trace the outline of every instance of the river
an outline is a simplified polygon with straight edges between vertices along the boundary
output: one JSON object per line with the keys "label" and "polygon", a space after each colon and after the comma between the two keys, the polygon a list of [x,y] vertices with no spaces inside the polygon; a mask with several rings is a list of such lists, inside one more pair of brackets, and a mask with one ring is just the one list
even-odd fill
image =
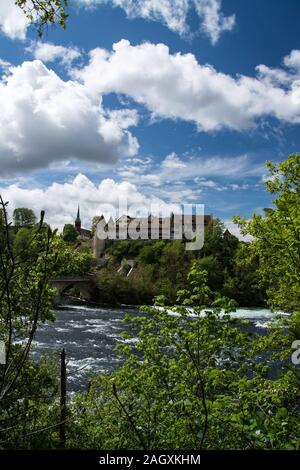
{"label": "river", "polygon": [[[84,390],[87,386],[91,373],[112,371],[117,368],[121,361],[114,349],[117,344],[126,341],[119,336],[124,329],[123,321],[125,314],[136,315],[139,310],[130,307],[116,308],[106,308],[81,305],[63,305],[55,311],[57,321],[44,323],[39,327],[34,346],[33,355],[38,357],[42,354],[58,354],[64,347],[67,355],[68,388],[71,392]],[[252,328],[259,331],[263,334],[267,331],[268,325],[275,314],[266,309],[253,309],[240,308],[232,315],[236,317],[250,320]]]}

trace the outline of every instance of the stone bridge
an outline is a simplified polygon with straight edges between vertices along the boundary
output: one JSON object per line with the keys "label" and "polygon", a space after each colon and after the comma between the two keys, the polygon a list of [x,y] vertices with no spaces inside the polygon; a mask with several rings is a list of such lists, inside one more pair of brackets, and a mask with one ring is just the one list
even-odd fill
{"label": "stone bridge", "polygon": [[88,274],[84,276],[64,276],[50,279],[50,283],[51,287],[55,288],[57,292],[54,300],[54,304],[60,303],[62,297],[66,292],[72,288],[74,288],[79,292],[80,298],[89,301],[91,298],[91,294],[96,284],[96,280],[95,276],[91,274],[89,276]]}

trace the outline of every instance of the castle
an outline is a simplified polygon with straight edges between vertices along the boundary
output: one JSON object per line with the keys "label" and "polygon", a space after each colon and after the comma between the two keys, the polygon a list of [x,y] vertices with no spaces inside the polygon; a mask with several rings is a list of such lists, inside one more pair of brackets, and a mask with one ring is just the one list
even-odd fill
{"label": "castle", "polygon": [[[93,239],[93,251],[95,259],[99,259],[104,251],[107,239],[121,240],[132,239],[173,240],[191,240],[192,236],[184,228],[184,224],[193,230],[203,222],[204,227],[210,224],[214,218],[210,215],[185,215],[183,220],[182,215],[177,215],[172,213],[169,217],[156,217],[151,215],[147,217],[132,217],[124,215],[114,221],[111,217],[107,223],[102,215],[97,224],[101,222],[103,230],[102,232],[104,236],[102,237],[97,234],[97,226],[93,235],[91,231],[81,227],[80,210],[78,206],[77,216],[75,220],[75,227],[79,235],[87,239]],[[113,233],[113,237],[107,237],[108,232]]]}

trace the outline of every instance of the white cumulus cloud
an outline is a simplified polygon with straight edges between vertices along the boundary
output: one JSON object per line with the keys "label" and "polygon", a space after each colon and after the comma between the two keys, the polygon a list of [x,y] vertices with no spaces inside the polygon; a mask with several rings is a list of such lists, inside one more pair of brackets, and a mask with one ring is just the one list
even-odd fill
{"label": "white cumulus cloud", "polygon": [[154,214],[161,212],[167,213],[178,210],[178,206],[174,204],[169,204],[157,197],[148,197],[141,193],[135,185],[127,181],[117,182],[112,179],[104,179],[98,184],[93,183],[89,178],[82,174],[78,174],[72,181],[65,183],[54,183],[45,188],[25,188],[18,184],[12,184],[5,188],[0,188],[0,192],[4,200],[9,202],[8,208],[11,215],[15,208],[20,207],[28,207],[33,209],[38,217],[42,209],[46,211],[45,220],[53,226],[62,229],[64,224],[73,222],[76,215],[78,203],[80,205],[81,217],[83,226],[87,228],[91,226],[92,218],[96,215],[104,214],[106,218],[113,214],[112,209],[118,210],[119,205],[119,201],[127,200],[133,211],[135,207],[140,206],[147,208],[151,206]]}
{"label": "white cumulus cloud", "polygon": [[31,44],[27,49],[35,58],[44,62],[52,62],[57,60],[64,64],[68,65],[81,56],[80,50],[76,47],[68,47],[52,44],[54,43],[37,41],[38,42],[32,42]]}
{"label": "white cumulus cloud", "polygon": [[29,21],[19,7],[15,5],[15,0],[0,0],[0,31],[11,39],[19,39],[23,40],[26,36],[26,31],[29,24]]}
{"label": "white cumulus cloud", "polygon": [[202,20],[202,29],[210,38],[213,45],[217,43],[222,32],[227,31],[231,31],[235,24],[235,14],[228,17],[224,16],[221,10],[221,0],[194,0],[195,8],[199,16]]}
{"label": "white cumulus cloud", "polygon": [[190,34],[190,29],[188,23],[188,16],[191,8],[194,8],[200,20],[201,28],[208,36],[213,44],[216,44],[222,32],[232,30],[235,23],[235,15],[227,17],[222,13],[221,6],[221,0],[76,0],[81,5],[88,6],[92,6],[104,4],[110,4],[114,7],[121,7],[129,18],[142,18],[163,23],[171,30],[182,35]]}
{"label": "white cumulus cloud", "polygon": [[284,58],[284,64],[288,67],[292,68],[298,71],[300,71],[300,50],[293,50],[289,55]]}
{"label": "white cumulus cloud", "polygon": [[97,163],[114,163],[120,156],[134,156],[138,150],[138,142],[126,128],[137,124],[137,114],[131,110],[122,110],[122,120],[118,111],[110,112],[101,105],[101,98],[97,93],[93,93],[83,85],[74,81],[64,81],[53,71],[47,68],[41,61],[35,60],[16,67],[10,67],[10,73],[4,76],[0,82],[0,162],[2,174],[11,174],[25,170],[47,167],[51,163],[71,159],[93,161]]}
{"label": "white cumulus cloud", "polygon": [[287,69],[273,69],[261,65],[257,68],[258,77],[240,76],[235,77],[219,72],[212,65],[199,63],[193,54],[171,54],[168,47],[164,44],[144,43],[133,47],[128,40],[124,39],[113,45],[112,51],[97,48],[91,51],[89,63],[83,68],[73,71],[74,77],[83,82],[89,89],[103,93],[112,93],[125,94],[148,108],[153,115],[163,118],[180,119],[194,122],[200,130],[209,131],[225,128],[240,130],[254,125],[257,118],[269,116],[273,116],[280,120],[291,123],[300,123],[300,71],[295,69],[298,57],[295,51],[285,60]]}

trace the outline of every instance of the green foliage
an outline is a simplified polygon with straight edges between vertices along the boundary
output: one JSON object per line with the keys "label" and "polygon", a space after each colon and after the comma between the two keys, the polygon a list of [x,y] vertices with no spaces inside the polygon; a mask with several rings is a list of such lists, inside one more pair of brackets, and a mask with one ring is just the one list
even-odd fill
{"label": "green foliage", "polygon": [[252,251],[251,243],[240,243],[232,261],[232,270],[230,275],[229,271],[224,272],[224,276],[225,280],[221,292],[225,295],[237,301],[239,305],[260,306],[265,306],[266,302],[266,298],[265,285],[260,280],[258,269],[259,269],[259,259]]}
{"label": "green foliage", "polygon": [[[53,244],[56,234],[43,224],[43,212],[39,225],[31,229],[27,228],[20,229],[21,233],[16,238],[13,246],[11,242],[10,228],[6,209],[7,205],[0,196],[0,200],[4,217],[4,233],[0,253],[0,339],[6,345],[6,362],[0,376],[0,401],[10,396],[27,360],[38,325],[48,319],[54,319],[51,309],[54,292],[49,285],[49,279],[56,261],[56,255],[53,249]],[[20,343],[23,347],[15,347]]]}
{"label": "green foliage", "polygon": [[35,245],[31,246],[30,242],[32,238],[34,235],[35,229],[25,228],[20,228],[17,232],[14,238],[13,243],[13,249],[15,253],[19,253],[21,259],[24,259],[29,256],[33,258],[34,258],[35,252]]}
{"label": "green foliage", "polygon": [[[125,303],[124,300],[125,299],[129,300],[127,303],[134,304],[134,298],[131,293],[130,301],[126,294],[128,288],[129,290],[129,283],[127,278],[121,273],[102,270],[98,276],[98,291],[97,298],[104,304],[111,305]],[[116,289],[116,285],[118,285],[118,289]]]}
{"label": "green foliage", "polygon": [[[117,348],[125,360],[123,366],[112,375],[101,375],[94,379],[88,392],[74,399],[71,412],[76,419],[68,429],[68,445],[72,448],[117,450],[136,449],[150,450],[253,449],[295,449],[299,447],[299,392],[293,371],[279,374],[277,380],[270,379],[270,366],[257,360],[257,353],[264,351],[264,340],[246,333],[239,323],[231,319],[229,313],[235,308],[231,300],[220,297],[209,289],[206,283],[207,273],[199,270],[197,260],[193,265],[189,275],[189,287],[184,294],[179,292],[182,302],[193,307],[192,318],[188,307],[173,307],[173,314],[163,308],[148,309],[140,316],[126,318],[133,334],[123,334],[125,342]],[[204,305],[211,302],[211,308],[207,310]]]}
{"label": "green foliage", "polygon": [[98,275],[98,290],[96,298],[103,304],[112,305],[128,304],[132,305],[151,304],[156,292],[153,286],[153,266],[149,265],[141,267],[135,267],[130,277],[126,277],[123,273],[117,271],[117,266],[112,267],[112,266],[101,270]]}
{"label": "green foliage", "polygon": [[150,244],[143,247],[139,253],[138,259],[143,263],[148,264],[157,264],[159,263],[162,252],[165,245],[165,241],[157,241],[156,243]]}
{"label": "green foliage", "polygon": [[3,231],[4,229],[5,220],[4,219],[4,212],[2,208],[0,208],[0,230]]}
{"label": "green foliage", "polygon": [[16,208],[13,213],[13,220],[15,227],[31,227],[35,224],[37,220],[35,215],[32,209],[26,208]]}
{"label": "green foliage", "polygon": [[53,276],[61,276],[74,274],[75,275],[83,275],[90,271],[92,258],[92,253],[81,250],[80,251],[80,247],[74,250],[74,247],[63,240],[63,238],[57,236],[54,241],[54,248],[56,255],[56,260],[55,265],[53,269]]}
{"label": "green foliage", "polygon": [[[110,257],[108,262],[105,267],[100,270],[98,275],[100,288],[99,301],[109,297],[110,301],[104,303],[117,304],[121,303],[140,304],[151,304],[154,296],[159,295],[165,295],[167,304],[175,304],[177,290],[185,286],[187,273],[190,265],[190,257],[184,248],[184,244],[180,241],[170,241],[125,240],[123,241],[118,241],[108,247],[107,252]],[[136,265],[133,270],[128,279],[124,279],[124,273],[117,273],[122,261],[127,259],[135,259]]]}
{"label": "green foliage", "polygon": [[39,36],[42,36],[44,29],[50,24],[59,24],[64,30],[66,27],[66,23],[68,16],[66,9],[68,5],[68,0],[15,0],[15,4],[21,8],[26,16],[30,21],[36,25]]}
{"label": "green foliage", "polygon": [[[135,259],[138,266],[130,276],[126,290],[126,298],[131,300],[140,298],[142,304],[150,304],[153,295],[161,295],[165,297],[167,304],[172,305],[176,302],[177,291],[186,288],[187,275],[195,258],[199,260],[199,267],[208,272],[208,286],[212,289],[221,293],[229,294],[243,306],[254,305],[254,298],[260,299],[255,304],[263,305],[259,289],[254,287],[249,296],[246,283],[242,289],[235,285],[240,281],[234,279],[239,269],[236,265],[238,261],[237,253],[241,244],[237,238],[229,233],[224,232],[225,228],[219,219],[214,219],[205,229],[205,241],[203,250],[195,252],[186,252],[184,244],[179,240],[172,241],[130,240],[118,241],[109,245],[105,252],[119,262],[125,259]],[[102,277],[109,276],[111,284],[115,278],[115,291],[118,290],[119,278],[109,271],[119,269],[113,263],[102,273]],[[148,279],[147,284],[141,287],[140,295],[136,292],[138,283],[137,272],[140,277]],[[111,287],[112,304],[116,295]],[[143,291],[144,297],[140,296]],[[256,266],[252,265],[255,271]],[[151,277],[149,266],[151,267]]]}
{"label": "green foliage", "polygon": [[203,248],[200,253],[195,251],[195,255],[206,256],[215,256],[220,257],[223,250],[223,234],[225,230],[225,226],[220,220],[216,218],[217,219],[213,219],[205,229],[205,233],[204,244]]}
{"label": "green foliage", "polygon": [[270,306],[274,309],[300,310],[300,183],[300,155],[289,155],[287,160],[276,165],[268,162],[270,177],[266,184],[267,190],[275,197],[273,201],[274,209],[265,209],[265,215],[254,215],[250,221],[236,217],[236,221],[240,224],[241,229],[244,234],[250,234],[254,239],[251,245],[251,255],[259,258],[259,273],[261,281],[267,285],[267,292]]}
{"label": "green foliage", "polygon": [[63,240],[69,243],[75,243],[77,239],[78,235],[78,233],[76,229],[73,224],[65,224],[63,230]]}
{"label": "green foliage", "polygon": [[155,245],[156,242],[151,241],[147,240],[119,240],[111,243],[108,247],[107,252],[115,257],[121,261],[124,257],[130,259],[128,258],[133,258],[138,257],[140,252],[147,246]]}
{"label": "green foliage", "polygon": [[206,256],[198,260],[198,267],[203,270],[207,271],[208,278],[207,281],[209,287],[214,290],[221,291],[224,281],[224,267],[222,270],[222,265],[215,256],[209,255],[211,256]]}
{"label": "green foliage", "polygon": [[[125,343],[118,347],[125,360],[124,365],[112,375],[102,375],[95,379],[88,393],[77,398],[73,405],[74,415],[83,410],[81,417],[70,431],[70,447],[79,445],[83,448],[120,449],[299,449],[300,421],[300,372],[290,361],[292,341],[300,338],[299,290],[299,156],[292,156],[283,164],[276,166],[270,165],[272,179],[267,185],[270,192],[278,194],[274,210],[267,210],[265,218],[256,216],[249,222],[239,220],[244,233],[249,233],[255,238],[251,244],[239,243],[235,237],[223,236],[223,226],[217,221],[208,228],[203,253],[196,253],[188,277],[188,285],[178,291],[177,300],[181,306],[172,308],[174,314],[164,308],[146,309],[145,314],[130,320],[132,335],[124,335]],[[216,285],[221,286],[221,275],[225,281],[220,292],[228,293],[240,302],[246,301],[253,305],[264,300],[266,283],[270,304],[275,308],[294,309],[293,315],[274,321],[267,335],[261,336],[247,333],[247,321],[233,321],[228,314],[236,308],[234,302],[219,295],[215,290]],[[159,277],[163,273],[167,296],[161,290],[155,299],[155,306],[168,304],[168,289],[186,260],[177,245],[169,244],[164,247],[159,258],[155,250],[147,248],[139,259],[155,268],[159,265]],[[175,251],[168,258],[168,250]],[[135,342],[130,336],[139,338]]]}
{"label": "green foliage", "polygon": [[[47,320],[53,320],[52,303],[55,291],[50,284],[51,277],[62,274],[84,274],[90,269],[91,253],[76,252],[43,222],[44,215],[42,212],[39,224],[30,228],[24,221],[29,221],[28,212],[23,210],[15,212],[16,219],[19,215],[22,222],[13,239],[12,237],[6,209],[7,205],[0,196],[0,202],[2,206],[3,221],[2,228],[3,235],[0,248],[0,341],[3,341],[6,347],[6,362],[0,375],[0,402],[14,392],[16,384],[26,364],[37,329],[41,323]],[[19,348],[17,344],[23,344]]]}
{"label": "green foliage", "polygon": [[12,392],[8,398],[0,402],[0,449],[9,449],[13,450],[18,449],[46,449],[57,448],[59,444],[58,437],[58,426],[55,426],[59,421],[58,391],[59,385],[58,381],[59,373],[56,359],[41,357],[38,363],[30,361],[26,362]]}

